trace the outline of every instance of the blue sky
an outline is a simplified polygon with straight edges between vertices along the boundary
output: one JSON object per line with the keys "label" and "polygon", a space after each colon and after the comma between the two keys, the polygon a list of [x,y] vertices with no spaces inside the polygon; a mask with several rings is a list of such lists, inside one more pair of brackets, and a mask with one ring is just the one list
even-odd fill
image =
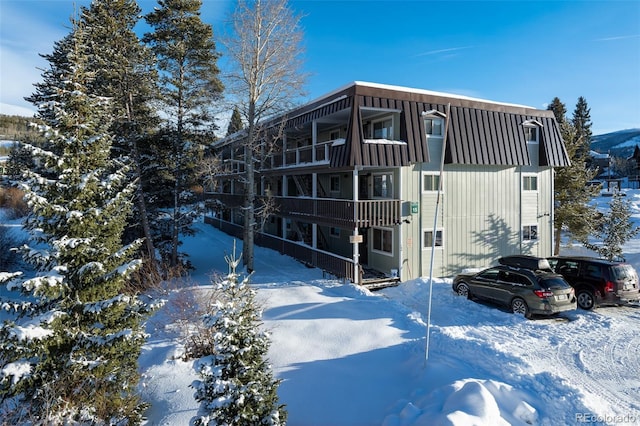
{"label": "blue sky", "polygon": [[[439,91],[511,103],[523,104],[542,109],[556,96],[564,102],[570,115],[579,96],[585,97],[590,108],[594,134],[640,127],[640,1],[550,1],[459,1],[291,0],[290,6],[303,16],[305,71],[310,74],[306,88],[309,101],[356,80]],[[47,66],[38,53],[50,53],[54,42],[68,33],[69,19],[76,5],[89,5],[87,0],[0,0],[0,114],[29,113],[35,109],[22,99],[33,92],[33,84],[41,80],[39,68]],[[219,33],[234,4],[232,0],[204,0],[202,19],[213,26],[214,34]],[[156,1],[142,0],[138,2],[146,14],[156,5]]]}

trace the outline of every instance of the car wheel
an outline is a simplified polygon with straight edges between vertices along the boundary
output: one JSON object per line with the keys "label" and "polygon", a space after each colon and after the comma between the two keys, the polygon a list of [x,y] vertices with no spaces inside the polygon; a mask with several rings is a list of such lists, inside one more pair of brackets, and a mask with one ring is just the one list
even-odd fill
{"label": "car wheel", "polygon": [[470,292],[469,286],[464,282],[462,282],[458,284],[456,288],[456,292],[459,296],[463,296],[469,298],[471,297]]}
{"label": "car wheel", "polygon": [[512,300],[511,305],[512,313],[524,316],[526,318],[530,318],[530,314],[528,306],[524,300],[520,298],[516,298]]}
{"label": "car wheel", "polygon": [[592,310],[595,306],[595,297],[593,293],[587,290],[580,290],[577,294],[577,303],[580,308],[586,310]]}

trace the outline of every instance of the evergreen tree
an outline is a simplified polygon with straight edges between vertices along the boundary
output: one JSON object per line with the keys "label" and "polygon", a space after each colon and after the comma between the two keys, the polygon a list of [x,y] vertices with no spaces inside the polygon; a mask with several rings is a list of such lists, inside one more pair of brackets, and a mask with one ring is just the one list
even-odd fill
{"label": "evergreen tree", "polygon": [[[554,181],[554,224],[555,230],[554,255],[559,253],[562,234],[565,230],[573,238],[582,242],[592,230],[597,212],[589,203],[597,193],[598,189],[589,185],[589,181],[595,176],[595,171],[588,168],[587,163],[587,155],[572,123],[561,117],[560,121],[556,116],[570,162],[569,166],[562,167],[555,170]],[[554,114],[560,113],[566,109],[559,99],[555,98],[552,102]]]}
{"label": "evergreen tree", "polygon": [[109,132],[112,111],[109,99],[89,92],[94,75],[88,70],[87,36],[83,21],[77,21],[70,35],[57,44],[48,69],[44,74],[45,82],[37,86],[37,93],[33,96],[50,139],[50,150],[31,148],[47,169],[49,178],[32,171],[24,186],[31,211],[24,224],[31,235],[30,244],[21,248],[24,259],[37,270],[35,277],[20,272],[0,274],[0,281],[7,282],[7,289],[19,293],[14,299],[4,300],[0,304],[14,315],[0,327],[0,409],[3,424],[136,424],[141,422],[144,406],[135,392],[138,382],[138,359],[144,339],[141,321],[149,311],[136,297],[122,295],[127,276],[141,264],[133,255],[139,249],[140,241],[123,246],[121,236],[131,209],[131,201],[135,188],[127,180],[127,164],[108,158],[113,139]]}
{"label": "evergreen tree", "polygon": [[94,0],[88,8],[81,8],[82,19],[87,23],[88,38],[87,43],[91,53],[89,67],[96,74],[91,83],[92,90],[112,99],[113,120],[112,129],[115,136],[112,155],[116,157],[126,155],[133,159],[132,179],[139,183],[136,188],[135,206],[136,210],[134,226],[137,230],[131,238],[145,237],[145,257],[151,261],[155,256],[155,248],[148,217],[147,198],[143,190],[143,184],[149,179],[150,173],[145,173],[155,162],[157,153],[153,150],[145,149],[148,144],[148,135],[155,131],[159,122],[158,118],[151,106],[157,79],[153,54],[140,40],[133,29],[140,19],[141,10],[134,0]]}
{"label": "evergreen tree", "polygon": [[242,118],[238,107],[234,107],[230,121],[227,130],[226,136],[231,135],[243,129],[244,125],[242,121]]}
{"label": "evergreen tree", "polygon": [[631,218],[631,203],[625,199],[622,193],[618,191],[614,194],[610,204],[610,209],[600,218],[593,234],[593,237],[598,243],[592,243],[587,240],[584,241],[584,246],[596,252],[601,256],[609,260],[616,260],[623,259],[623,255],[622,246],[628,241],[632,239],[640,232],[640,228],[633,225]]}
{"label": "evergreen tree", "polygon": [[224,300],[219,300],[211,307],[212,311],[203,318],[205,325],[218,332],[212,333],[213,340],[210,354],[202,357],[194,363],[194,367],[200,376],[201,380],[194,381],[195,397],[200,403],[200,409],[193,422],[196,426],[221,425],[286,425],[286,412],[283,405],[278,404],[277,388],[280,382],[274,379],[271,368],[266,359],[268,349],[270,342],[266,333],[260,330],[259,311],[255,301],[255,293],[248,284],[248,276],[240,282],[236,270],[241,258],[235,259],[235,243],[233,255],[226,258],[229,268],[229,275],[217,285],[220,294],[224,296]]}
{"label": "evergreen tree", "polygon": [[12,146],[7,163],[7,171],[6,173],[10,181],[16,181],[20,179],[25,171],[33,169],[35,165],[33,159],[32,155],[30,150],[20,144],[17,143]]}
{"label": "evergreen tree", "polygon": [[172,202],[170,218],[170,232],[171,244],[169,257],[171,265],[176,265],[178,261],[179,234],[191,233],[191,225],[195,216],[193,210],[182,208],[195,202],[194,193],[189,189],[196,164],[196,148],[202,139],[213,138],[212,131],[215,127],[211,106],[220,96],[223,89],[217,65],[218,54],[215,45],[211,26],[202,22],[200,16],[202,0],[158,0],[159,7],[145,17],[147,23],[153,28],[153,32],[145,34],[144,41],[148,43],[156,56],[160,73],[160,86],[158,91],[165,116],[169,118],[165,124],[164,139],[171,151],[162,153],[171,163]]}
{"label": "evergreen tree", "polygon": [[587,156],[590,150],[592,134],[591,127],[592,125],[590,115],[590,110],[584,97],[579,97],[572,118],[572,123],[576,133],[575,136],[576,140],[581,144],[581,149]]}
{"label": "evergreen tree", "polygon": [[566,114],[567,112],[565,104],[561,102],[561,101],[558,97],[554,97],[551,103],[548,105],[547,110],[553,111],[556,120],[559,124],[563,124],[566,120]]}

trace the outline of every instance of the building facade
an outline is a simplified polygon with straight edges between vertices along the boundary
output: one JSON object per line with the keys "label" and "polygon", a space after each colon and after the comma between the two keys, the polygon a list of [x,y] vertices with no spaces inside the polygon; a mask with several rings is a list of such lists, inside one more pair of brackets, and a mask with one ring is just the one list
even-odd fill
{"label": "building facade", "polygon": [[[567,165],[569,161],[553,112],[528,107],[409,88],[355,82],[263,124],[264,129],[279,129],[256,169],[257,204],[273,206],[272,214],[263,217],[256,238],[256,244],[272,248],[334,275],[357,283],[393,278],[402,281],[432,274],[437,277],[452,276],[463,268],[490,266],[501,256],[514,254],[551,255],[553,239],[553,169]],[[229,167],[217,175],[211,187],[205,189],[208,199],[207,222],[238,237],[242,236],[244,191],[242,182],[245,132],[240,132],[215,143],[212,154]]]}

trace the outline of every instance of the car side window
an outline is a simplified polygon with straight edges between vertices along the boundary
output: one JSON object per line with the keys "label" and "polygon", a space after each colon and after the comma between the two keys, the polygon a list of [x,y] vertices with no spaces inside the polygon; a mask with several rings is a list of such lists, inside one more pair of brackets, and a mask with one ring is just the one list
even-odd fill
{"label": "car side window", "polygon": [[505,282],[515,285],[528,286],[532,284],[529,279],[522,275],[515,273],[505,271],[501,271],[499,275],[499,280]]}
{"label": "car side window", "polygon": [[563,262],[559,262],[555,270],[559,273],[564,276],[578,276],[579,267],[578,263],[574,261],[565,261]]}
{"label": "car side window", "polygon": [[532,283],[527,277],[522,275],[514,274],[514,279],[517,285],[518,284],[524,286],[530,286],[533,284]]}
{"label": "car side window", "polygon": [[487,270],[482,273],[478,275],[478,277],[483,279],[490,280],[496,280],[498,277],[498,271],[496,270]]}
{"label": "car side window", "polygon": [[591,278],[599,279],[602,278],[602,273],[601,268],[597,265],[591,265],[591,264],[587,266],[586,271],[586,275]]}

